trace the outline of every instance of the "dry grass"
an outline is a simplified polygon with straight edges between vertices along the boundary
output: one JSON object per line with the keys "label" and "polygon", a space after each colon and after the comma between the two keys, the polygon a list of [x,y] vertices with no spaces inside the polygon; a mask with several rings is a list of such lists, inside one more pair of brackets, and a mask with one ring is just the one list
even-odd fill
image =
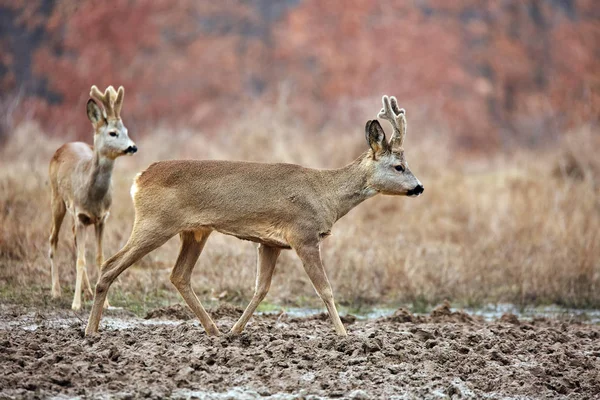
{"label": "dry grass", "polygon": [[[490,157],[465,156],[453,152],[444,136],[425,132],[409,136],[406,150],[412,168],[427,189],[419,199],[376,197],[359,206],[334,226],[333,235],[323,243],[323,256],[338,302],[352,305],[415,302],[435,303],[445,298],[463,304],[503,301],[525,304],[554,303],[573,306],[600,306],[600,169],[598,133],[584,127],[551,148],[535,152],[522,150]],[[233,123],[228,130],[212,136],[196,132],[173,133],[166,128],[137,141],[141,151],[134,157],[120,158],[115,169],[113,206],[106,233],[106,257],[114,253],[126,242],[134,217],[128,189],[134,175],[154,160],[176,158],[217,158],[293,162],[315,167],[339,167],[351,161],[367,147],[360,127],[328,127],[321,134],[305,135],[300,125],[280,113],[264,111]],[[50,270],[46,255],[50,223],[47,166],[52,153],[62,142],[49,139],[32,123],[19,126],[0,151],[0,282],[3,294],[43,287],[42,294],[49,294]],[[193,285],[204,300],[221,294],[230,301],[246,301],[251,296],[254,282],[255,244],[213,233],[194,273]],[[120,291],[145,301],[157,297],[176,300],[178,295],[167,279],[179,248],[176,237],[123,274],[113,290],[113,299]],[[279,262],[268,301],[281,304],[320,304],[295,254],[285,251]],[[74,254],[70,221],[64,220],[57,258],[63,287],[73,287],[75,277]],[[88,247],[90,271],[94,277],[92,244]]]}

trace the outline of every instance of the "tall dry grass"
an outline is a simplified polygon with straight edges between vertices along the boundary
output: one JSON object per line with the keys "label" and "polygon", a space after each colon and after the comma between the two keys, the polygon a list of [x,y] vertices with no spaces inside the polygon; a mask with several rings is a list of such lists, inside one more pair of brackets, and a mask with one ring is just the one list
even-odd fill
{"label": "tall dry grass", "polygon": [[[600,306],[600,159],[596,156],[600,146],[599,133],[588,126],[565,135],[563,140],[541,151],[514,150],[507,154],[476,156],[454,152],[445,135],[426,131],[408,135],[406,148],[411,168],[427,188],[423,196],[416,199],[378,196],[358,206],[334,226],[333,235],[323,243],[323,257],[338,302],[352,305],[415,302],[435,303],[445,298],[465,305],[499,301],[526,304],[554,303],[573,306]],[[114,201],[105,236],[106,257],[114,253],[127,241],[134,213],[128,190],[134,175],[155,160],[177,158],[216,158],[299,163],[307,166],[329,168],[346,165],[367,148],[360,126],[331,125],[319,133],[308,134],[287,113],[265,109],[234,121],[227,129],[212,135],[201,132],[172,132],[166,127],[137,140],[140,150],[136,156],[118,159],[114,173]],[[47,256],[50,223],[47,166],[52,153],[63,143],[46,137],[33,122],[17,127],[0,151],[0,283],[5,298],[16,289],[42,288],[45,296],[49,294],[50,272]],[[230,300],[246,301],[252,294],[255,270],[255,244],[215,233],[211,237],[193,275],[193,285],[202,298],[222,295]],[[178,241],[176,237],[124,273],[115,286],[117,292],[134,293],[145,299],[160,296],[178,299],[168,277],[177,255]],[[290,251],[282,253],[267,301],[283,304],[320,304],[296,256]],[[75,279],[74,253],[70,220],[64,219],[57,258],[63,287],[72,287]],[[93,241],[89,239],[89,267],[94,277]]]}

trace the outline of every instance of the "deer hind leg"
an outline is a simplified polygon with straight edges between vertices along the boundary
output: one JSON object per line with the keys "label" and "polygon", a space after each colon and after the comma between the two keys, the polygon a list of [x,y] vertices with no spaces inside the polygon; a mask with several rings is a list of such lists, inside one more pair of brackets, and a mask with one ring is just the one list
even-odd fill
{"label": "deer hind leg", "polygon": [[[98,278],[99,279],[101,275],[101,269],[104,262],[103,243],[103,235],[105,223],[103,219],[95,224],[96,248],[96,263]],[[106,297],[103,307],[109,309],[110,305]],[[89,284],[89,280],[87,280],[88,287],[93,296],[91,285]]]}
{"label": "deer hind leg", "polygon": [[51,234],[49,240],[49,256],[51,268],[52,288],[52,298],[59,298],[61,295],[61,290],[59,278],[58,268],[55,263],[54,258],[56,252],[60,229],[66,212],[66,207],[63,200],[53,195],[52,202],[52,225]]}
{"label": "deer hind leg", "polygon": [[236,323],[231,330],[231,333],[237,334],[241,333],[249,320],[260,303],[264,298],[268,292],[275,267],[277,259],[281,251],[280,249],[267,246],[261,244],[258,246],[257,253],[257,271],[255,291],[252,299],[240,318]]}
{"label": "deer hind leg", "polygon": [[93,298],[93,291],[90,282],[87,267],[83,270],[83,291],[91,298]]}
{"label": "deer hind leg", "polygon": [[170,280],[177,289],[187,304],[197,317],[205,330],[209,336],[218,336],[220,333],[216,325],[204,308],[191,287],[191,274],[196,263],[211,232],[210,230],[191,232],[187,231],[180,234],[181,242],[181,246],[179,255],[170,277]]}
{"label": "deer hind leg", "polygon": [[87,267],[83,269],[83,290],[88,294],[90,298],[93,298],[93,289],[90,283]]}
{"label": "deer hind leg", "polygon": [[293,246],[298,255],[303,263],[304,268],[310,279],[317,293],[324,303],[328,311],[330,317],[333,323],[337,334],[341,336],[348,336],[338,314],[334,301],[333,292],[325,271],[321,258],[319,244],[307,245]]}
{"label": "deer hind leg", "polygon": [[164,224],[156,222],[151,223],[147,222],[142,224],[136,221],[129,239],[125,246],[102,265],[100,277],[96,285],[95,292],[94,301],[86,329],[86,335],[95,334],[98,330],[103,309],[107,296],[108,289],[117,277],[134,263],[150,252],[163,244],[176,233],[170,230],[165,230]]}
{"label": "deer hind leg", "polygon": [[76,268],[76,280],[74,296],[72,304],[72,310],[79,310],[81,307],[81,302],[82,284],[84,279],[87,279],[86,260],[85,255],[86,233],[86,226],[82,220],[85,217],[82,217],[75,221],[75,242],[77,255]]}

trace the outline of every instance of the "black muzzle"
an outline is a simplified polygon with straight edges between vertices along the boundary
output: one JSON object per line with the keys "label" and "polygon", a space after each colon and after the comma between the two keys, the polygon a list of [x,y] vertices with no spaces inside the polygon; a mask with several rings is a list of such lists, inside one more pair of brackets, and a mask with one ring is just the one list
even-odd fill
{"label": "black muzzle", "polygon": [[423,185],[419,185],[414,188],[410,190],[407,192],[407,196],[411,196],[414,197],[418,196],[423,193],[424,189]]}
{"label": "black muzzle", "polygon": [[123,152],[126,154],[133,154],[137,152],[137,146],[133,145],[134,146],[130,146]]}

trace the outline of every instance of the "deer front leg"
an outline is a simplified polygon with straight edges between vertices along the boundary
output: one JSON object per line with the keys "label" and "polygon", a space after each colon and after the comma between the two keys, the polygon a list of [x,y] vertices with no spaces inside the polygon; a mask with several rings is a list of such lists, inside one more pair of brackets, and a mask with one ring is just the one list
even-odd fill
{"label": "deer front leg", "polygon": [[276,248],[271,247],[260,244],[257,251],[257,271],[255,291],[251,301],[240,318],[236,323],[231,330],[231,333],[238,334],[242,332],[245,326],[262,300],[263,300],[269,290],[273,273],[275,268],[276,262],[281,250]]}
{"label": "deer front leg", "polygon": [[87,273],[86,268],[85,250],[86,236],[86,226],[80,221],[76,221],[75,234],[75,242],[77,255],[76,268],[76,280],[74,296],[72,307],[73,310],[79,310],[81,307],[82,281]]}
{"label": "deer front leg", "polygon": [[[103,235],[105,223],[104,218],[95,225],[96,245],[96,263],[98,275],[98,280],[101,275],[101,269],[104,262],[103,249]],[[104,302],[103,308],[109,308],[110,306],[109,302],[107,297]],[[90,292],[93,297],[93,292],[91,287],[89,284],[89,279],[87,282]]]}
{"label": "deer front leg", "polygon": [[339,336],[348,336],[339,316],[334,301],[332,289],[323,266],[320,253],[320,248],[318,243],[292,245],[298,255],[303,263],[304,268],[310,279],[317,293],[324,303],[328,311],[328,313],[334,325],[336,332]]}

